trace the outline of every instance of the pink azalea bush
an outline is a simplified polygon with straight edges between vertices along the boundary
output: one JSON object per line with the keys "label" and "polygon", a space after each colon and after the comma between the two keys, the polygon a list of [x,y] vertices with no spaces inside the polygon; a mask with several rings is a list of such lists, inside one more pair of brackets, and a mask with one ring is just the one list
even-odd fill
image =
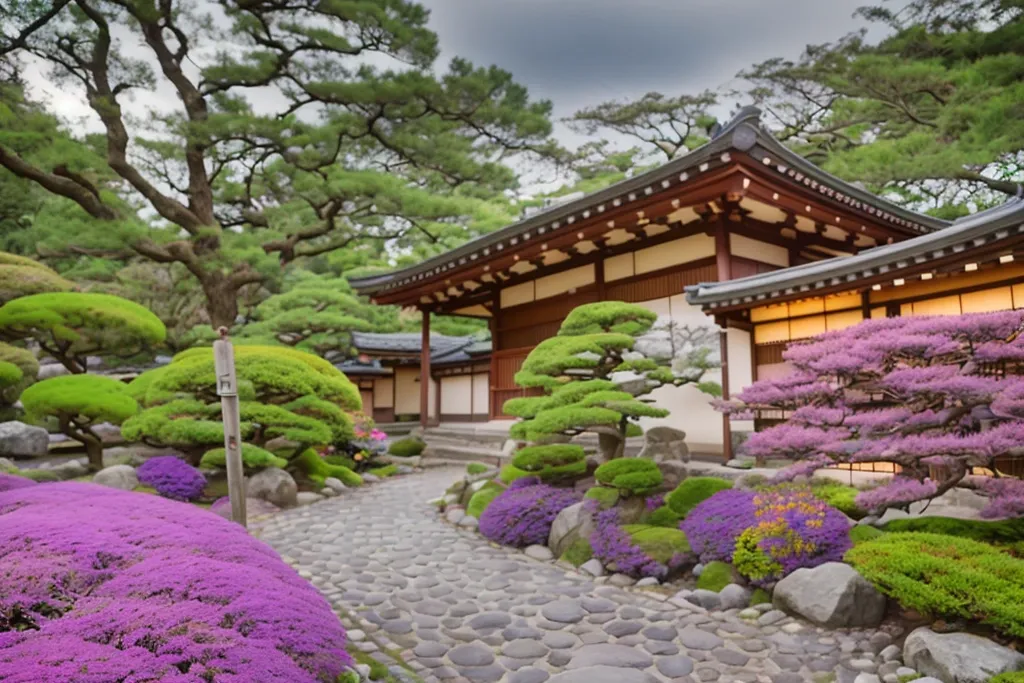
{"label": "pink azalea bush", "polygon": [[[743,445],[747,455],[794,458],[799,462],[779,475],[779,481],[810,474],[818,468],[839,463],[890,462],[902,470],[890,483],[858,496],[857,504],[874,512],[937,496],[964,482],[972,467],[982,467],[995,471],[1000,457],[1024,455],[1024,310],[956,316],[878,318],[792,345],[782,355],[796,370],[783,379],[756,382],[729,401],[719,402],[716,407],[729,414],[748,415],[762,411],[787,411],[787,422],[752,435]],[[991,518],[1015,516],[1024,495],[1016,485],[978,486],[992,501],[982,514]]]}
{"label": "pink azalea bush", "polygon": [[37,485],[0,492],[0,668],[0,680],[9,683],[109,683],[115,681],[160,681],[164,683],[317,683],[333,683],[352,663],[345,650],[345,632],[326,600],[264,544],[248,535],[242,528],[201,509],[143,495],[87,484],[69,482]]}
{"label": "pink azalea bush", "polygon": [[523,547],[536,544],[546,545],[554,519],[562,510],[580,501],[583,497],[571,489],[558,488],[540,484],[536,477],[528,477],[515,482],[499,495],[488,505],[479,518],[479,530],[486,537],[500,544],[515,547]]}
{"label": "pink azalea bush", "polygon": [[154,488],[160,495],[174,500],[185,501],[191,501],[199,498],[202,494],[207,482],[202,473],[194,467],[173,455],[149,458],[136,471],[140,483]]}
{"label": "pink azalea bush", "polygon": [[10,474],[0,473],[0,493],[7,491],[23,488],[34,485],[35,482],[27,478]]}

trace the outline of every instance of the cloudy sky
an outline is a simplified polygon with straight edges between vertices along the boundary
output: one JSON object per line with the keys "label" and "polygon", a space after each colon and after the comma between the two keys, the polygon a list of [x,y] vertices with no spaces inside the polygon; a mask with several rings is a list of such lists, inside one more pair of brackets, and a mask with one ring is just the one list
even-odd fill
{"label": "cloudy sky", "polygon": [[[831,41],[862,25],[852,14],[865,0],[421,0],[432,12],[430,24],[439,35],[445,61],[459,55],[478,63],[495,64],[511,71],[536,97],[553,100],[558,117],[567,116],[581,108],[611,99],[632,98],[653,90],[668,94],[691,93],[737,85],[735,73],[754,63],[774,56],[797,57],[806,44]],[[726,115],[734,102],[727,102],[722,115]],[[572,138],[563,128],[559,137]]]}

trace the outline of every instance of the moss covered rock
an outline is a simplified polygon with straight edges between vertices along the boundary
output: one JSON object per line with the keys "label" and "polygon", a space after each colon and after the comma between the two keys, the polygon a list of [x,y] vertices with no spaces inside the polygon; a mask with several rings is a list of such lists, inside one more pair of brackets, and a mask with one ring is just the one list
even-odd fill
{"label": "moss covered rock", "polygon": [[587,469],[584,450],[581,446],[569,444],[546,444],[526,447],[519,450],[514,457],[512,463],[517,468],[539,477],[547,483],[585,476]]}
{"label": "moss covered rock", "polygon": [[426,443],[420,438],[410,436],[391,442],[388,448],[388,454],[399,457],[410,457],[420,455],[426,447]]}
{"label": "moss covered rock", "polygon": [[607,509],[612,507],[619,501],[619,492],[617,489],[599,486],[589,488],[585,494],[585,498],[596,500],[598,501],[602,509]]}
{"label": "moss covered rock", "polygon": [[676,514],[683,518],[695,507],[700,503],[709,498],[719,491],[732,488],[732,483],[727,480],[714,477],[692,477],[685,480],[674,490],[666,496],[665,502]]}
{"label": "moss covered rock", "polygon": [[704,568],[697,580],[697,588],[716,592],[720,592],[723,588],[733,582],[733,569],[729,564],[719,561],[709,562]]}
{"label": "moss covered rock", "polygon": [[632,541],[654,560],[664,565],[669,565],[671,560],[676,556],[689,554],[691,550],[684,532],[678,529],[672,529],[644,524],[632,524],[623,526],[623,530],[629,535]]}
{"label": "moss covered rock", "polygon": [[593,552],[589,540],[585,538],[579,538],[574,541],[559,559],[567,562],[576,567],[579,567],[593,558]]}
{"label": "moss covered rock", "polygon": [[[269,451],[250,444],[242,444],[242,457],[243,467],[250,470],[256,470],[269,467],[285,468],[289,462],[285,459],[277,456]],[[200,462],[200,467],[208,469],[218,469],[226,467],[226,453],[224,448],[215,448],[205,453]]]}
{"label": "moss covered rock", "polygon": [[494,499],[504,491],[506,487],[497,482],[491,481],[485,483],[483,487],[473,493],[466,506],[466,514],[478,519]]}
{"label": "moss covered rock", "polygon": [[598,482],[617,489],[627,495],[644,495],[655,491],[663,483],[663,476],[656,463],[650,460],[639,458],[619,458],[605,463],[598,468],[594,475]]}

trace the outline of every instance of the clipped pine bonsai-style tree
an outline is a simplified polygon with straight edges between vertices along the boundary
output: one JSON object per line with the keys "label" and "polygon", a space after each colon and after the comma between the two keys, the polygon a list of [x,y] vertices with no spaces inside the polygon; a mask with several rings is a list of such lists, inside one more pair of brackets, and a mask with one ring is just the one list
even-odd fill
{"label": "clipped pine bonsai-style tree", "polygon": [[0,303],[4,303],[20,297],[49,292],[69,292],[76,286],[48,267],[29,258],[0,251]]}
{"label": "clipped pine bonsai-style tree", "polygon": [[31,386],[22,393],[21,399],[29,419],[38,421],[47,418],[55,418],[62,433],[80,442],[85,446],[90,469],[99,471],[103,466],[103,440],[93,429],[95,425],[105,422],[120,424],[137,413],[139,406],[129,393],[125,384],[112,378],[86,375],[66,375],[43,380]]}
{"label": "clipped pine bonsai-style tree", "polygon": [[[235,359],[239,390],[244,459],[251,468],[279,465],[281,459],[310,477],[352,479],[339,466],[311,462],[306,455],[312,448],[350,440],[354,437],[352,413],[361,410],[361,399],[357,388],[338,370],[324,359],[291,347],[235,346]],[[124,424],[121,432],[126,438],[159,447],[171,448],[185,455],[194,464],[215,467],[223,463],[223,430],[220,401],[216,393],[215,372],[212,348],[195,348],[178,354],[169,365],[143,373],[127,387],[142,405],[144,410]],[[277,452],[269,451],[268,443],[285,441],[288,446]]]}
{"label": "clipped pine bonsai-style tree", "polygon": [[69,292],[56,292],[24,296],[6,303],[0,309],[0,337],[10,340],[32,340],[45,352],[57,360],[73,374],[86,373],[88,356],[129,356],[162,342],[166,334],[165,326],[158,317],[143,306],[123,298],[104,294]]}
{"label": "clipped pine bonsai-style tree", "polygon": [[[555,450],[545,444],[560,444],[586,431],[598,434],[602,461],[623,456],[626,437],[642,434],[637,421],[643,417],[660,418],[669,414],[642,397],[660,387],[693,384],[710,395],[720,395],[717,384],[701,381],[706,372],[715,366],[707,349],[698,349],[676,359],[674,367],[634,351],[636,340],[651,330],[657,318],[656,314],[642,306],[616,301],[605,301],[577,307],[567,316],[557,335],[540,343],[528,356],[515,378],[517,384],[525,388],[543,390],[545,395],[512,399],[504,404],[505,413],[523,418],[509,430],[512,437],[533,443],[550,453],[550,467],[564,467],[567,450]],[[540,461],[547,457],[535,450],[531,459]]]}
{"label": "clipped pine bonsai-style tree", "polygon": [[17,401],[23,390],[35,381],[39,370],[39,365],[33,353],[27,350],[7,344],[0,343],[0,377],[0,405],[11,406]]}

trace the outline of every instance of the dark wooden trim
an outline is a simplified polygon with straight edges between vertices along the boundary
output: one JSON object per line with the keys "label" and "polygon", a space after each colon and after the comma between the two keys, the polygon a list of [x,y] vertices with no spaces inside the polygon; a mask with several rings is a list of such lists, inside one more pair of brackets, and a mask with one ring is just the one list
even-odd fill
{"label": "dark wooden trim", "polygon": [[421,347],[420,370],[420,424],[424,429],[428,426],[429,418],[429,392],[431,351],[430,346],[430,310],[421,309]]}
{"label": "dark wooden trim", "polygon": [[595,281],[599,301],[605,300],[605,270],[604,265],[607,257],[600,258],[595,261]]}
{"label": "dark wooden trim", "polygon": [[782,355],[790,342],[788,341],[781,341],[758,344],[754,344],[753,355],[755,366],[777,364],[783,362]]}
{"label": "dark wooden trim", "polygon": [[867,321],[871,316],[870,290],[861,291],[861,306],[862,318]]}
{"label": "dark wooden trim", "polygon": [[[720,348],[722,383],[722,398],[727,401],[730,397],[728,349],[727,332],[723,329],[720,333]],[[730,419],[728,414],[722,413],[723,435],[723,456],[725,463],[732,459],[732,447],[731,426]]]}
{"label": "dark wooden trim", "polygon": [[447,422],[485,422],[489,421],[489,416],[486,414],[481,414],[474,413],[470,414],[440,414],[440,420],[442,423]]}
{"label": "dark wooden trim", "polygon": [[395,415],[394,406],[390,407],[384,408],[378,408],[374,407],[372,415],[374,422],[379,423],[390,423],[395,421]]}
{"label": "dark wooden trim", "polygon": [[606,282],[606,287],[613,286],[626,285],[645,280],[657,278],[662,276],[716,264],[716,256],[710,256],[648,272]]}
{"label": "dark wooden trim", "polygon": [[724,281],[732,279],[731,268],[731,256],[729,236],[729,230],[724,221],[720,221],[716,227],[714,235],[715,243],[715,255],[718,281]]}

